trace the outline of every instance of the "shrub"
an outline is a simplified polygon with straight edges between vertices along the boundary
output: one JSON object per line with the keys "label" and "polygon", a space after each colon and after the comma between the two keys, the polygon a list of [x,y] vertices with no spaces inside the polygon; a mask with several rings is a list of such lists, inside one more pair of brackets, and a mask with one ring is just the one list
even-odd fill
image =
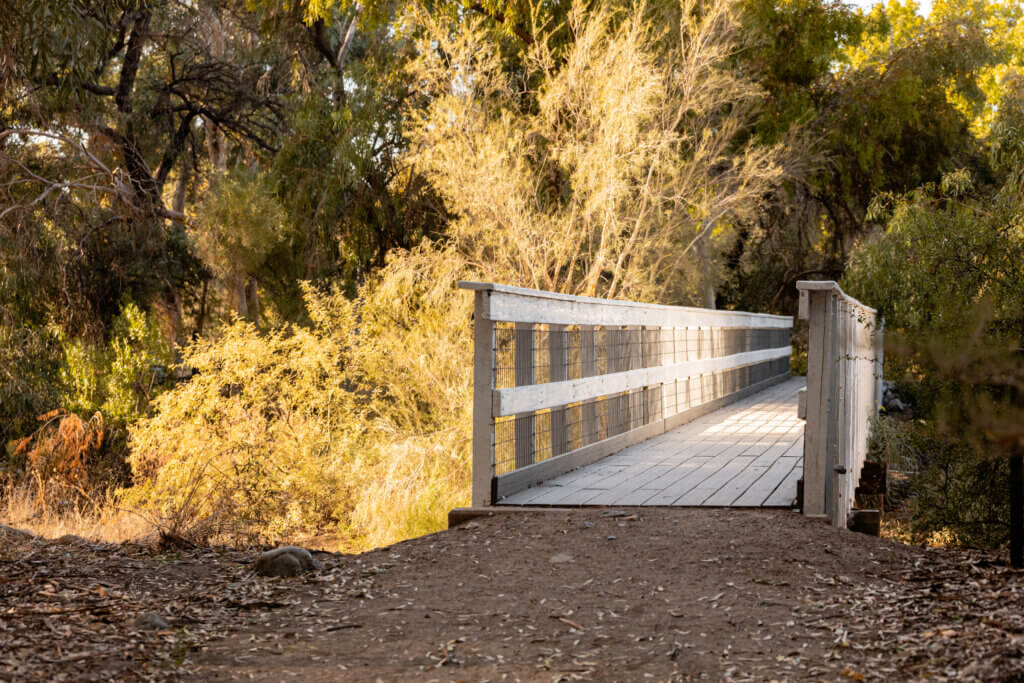
{"label": "shrub", "polygon": [[0,324],[0,457],[5,453],[4,445],[15,439],[25,437],[37,428],[36,417],[58,406],[60,388],[60,346],[58,337],[49,330],[26,327],[15,328]]}
{"label": "shrub", "polygon": [[274,540],[326,531],[340,533],[349,548],[373,546],[442,528],[449,508],[465,500],[468,489],[470,334],[469,298],[454,287],[463,262],[429,245],[415,251],[396,254],[381,275],[361,289],[358,301],[349,301],[338,291],[304,290],[313,323],[309,328],[287,325],[265,334],[249,323],[236,320],[216,340],[199,340],[184,350],[184,363],[197,371],[190,381],[156,398],[156,413],[131,428],[131,463],[137,484],[123,493],[125,501],[153,512],[168,532],[197,542],[219,537],[235,541]]}
{"label": "shrub", "polygon": [[939,539],[945,544],[975,547],[997,547],[1004,543],[1009,523],[1009,501],[1007,485],[1008,465],[1004,458],[986,458],[964,441],[952,438],[933,422],[922,420],[903,420],[884,416],[873,419],[869,447],[869,458],[887,463],[890,471],[889,504],[906,508],[911,514],[909,529],[910,541],[921,542]]}

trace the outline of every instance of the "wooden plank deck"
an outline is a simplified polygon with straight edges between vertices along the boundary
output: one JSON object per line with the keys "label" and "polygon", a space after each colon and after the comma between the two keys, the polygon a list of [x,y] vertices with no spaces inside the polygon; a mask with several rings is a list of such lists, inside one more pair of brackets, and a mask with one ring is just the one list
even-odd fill
{"label": "wooden plank deck", "polygon": [[806,385],[804,378],[792,378],[661,435],[630,447],[594,463],[503,499],[498,504],[571,506],[576,505],[764,507],[789,507],[796,496],[796,482],[802,475],[803,421],[797,417],[797,392]]}

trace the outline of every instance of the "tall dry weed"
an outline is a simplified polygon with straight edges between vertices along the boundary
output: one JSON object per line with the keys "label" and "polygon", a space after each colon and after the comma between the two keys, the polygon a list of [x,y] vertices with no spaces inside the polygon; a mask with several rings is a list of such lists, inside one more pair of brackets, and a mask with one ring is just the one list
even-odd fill
{"label": "tall dry weed", "polygon": [[677,7],[656,11],[641,3],[622,10],[576,3],[568,18],[575,40],[564,52],[545,38],[544,26],[533,27],[540,38],[528,50],[521,70],[509,70],[485,21],[466,17],[456,30],[426,9],[414,10],[409,20],[422,32],[420,56],[411,69],[432,104],[411,119],[412,159],[427,173],[457,217],[451,227],[455,248],[477,270],[498,281],[566,293],[686,303],[697,299],[696,283],[717,268],[716,254],[731,244],[730,222],[753,215],[767,190],[781,178],[780,149],[741,143],[743,134],[754,123],[761,91],[726,63],[740,45],[733,0],[683,0]]}

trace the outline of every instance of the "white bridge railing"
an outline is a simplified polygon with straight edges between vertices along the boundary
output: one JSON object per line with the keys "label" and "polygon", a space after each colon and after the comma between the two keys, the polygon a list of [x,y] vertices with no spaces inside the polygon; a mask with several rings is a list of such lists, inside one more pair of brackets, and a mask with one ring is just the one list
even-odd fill
{"label": "white bridge railing", "polygon": [[875,310],[846,295],[835,281],[802,281],[797,283],[799,294],[799,318],[809,320],[808,361],[804,450],[803,509],[805,515],[827,517],[836,527],[845,528],[867,452],[869,418],[876,413],[881,402],[882,372],[882,322]]}
{"label": "white bridge railing", "polygon": [[473,505],[484,506],[668,430],[789,377],[791,317],[657,305],[573,296],[488,283],[460,282],[460,287],[475,291],[474,354]]}

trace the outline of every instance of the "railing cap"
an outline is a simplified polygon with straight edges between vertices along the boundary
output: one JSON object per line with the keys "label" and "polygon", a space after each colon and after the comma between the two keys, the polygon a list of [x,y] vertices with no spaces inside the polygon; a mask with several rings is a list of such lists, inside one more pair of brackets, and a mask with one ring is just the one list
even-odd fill
{"label": "railing cap", "polygon": [[831,291],[837,294],[848,302],[861,308],[873,314],[877,313],[876,309],[870,307],[847,294],[843,291],[837,282],[829,280],[825,281],[813,281],[801,280],[796,283],[797,291]]}
{"label": "railing cap", "polygon": [[470,281],[460,280],[457,286],[462,289],[477,291],[489,291],[526,296],[543,299],[582,303],[594,303],[621,307],[647,309],[659,309],[669,311],[685,311],[697,313],[734,314],[792,321],[792,316],[787,316],[720,309],[710,309],[695,307],[675,306],[660,304],[653,304],[624,300],[572,295],[487,282]]}

